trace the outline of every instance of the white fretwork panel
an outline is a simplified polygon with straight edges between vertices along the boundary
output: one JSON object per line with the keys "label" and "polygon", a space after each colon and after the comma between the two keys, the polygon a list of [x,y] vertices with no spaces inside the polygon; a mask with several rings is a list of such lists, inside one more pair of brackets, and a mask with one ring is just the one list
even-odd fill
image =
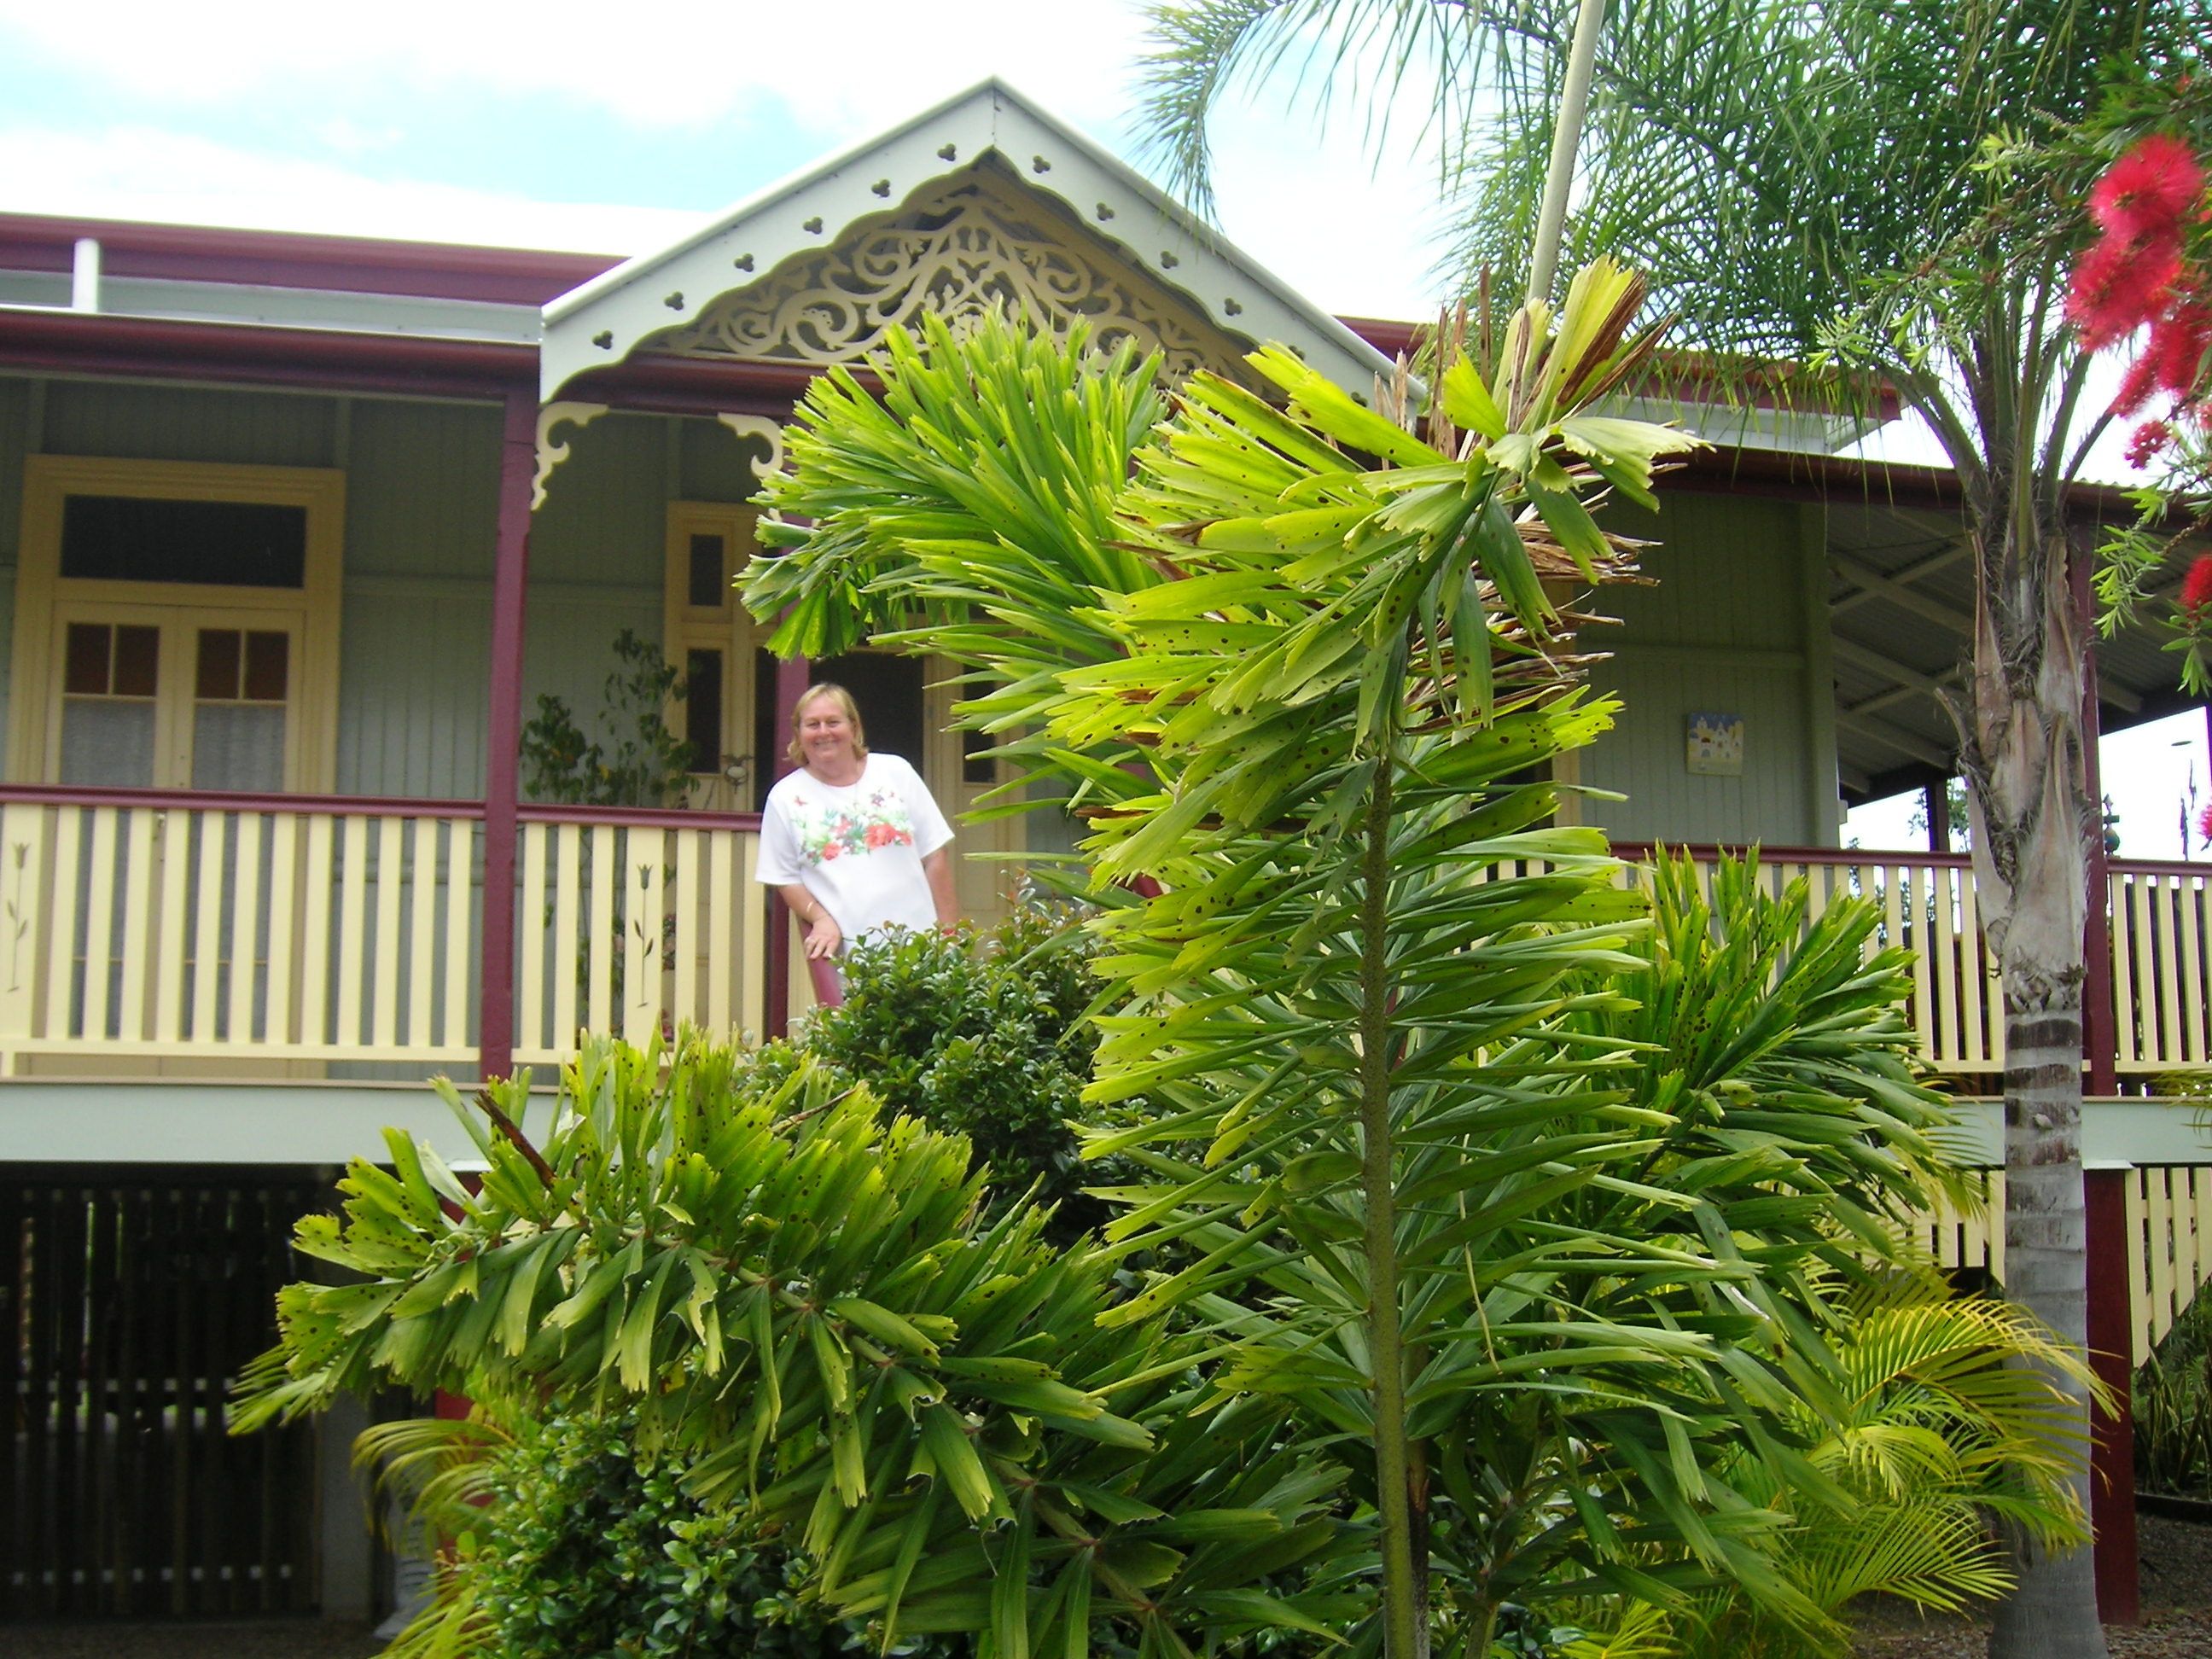
{"label": "white fretwork panel", "polygon": [[675,355],[823,364],[858,360],[877,347],[893,325],[915,326],[925,312],[950,320],[956,332],[988,313],[1011,311],[1064,335],[1079,318],[1089,322],[1095,343],[1109,349],[1131,340],[1141,352],[1161,351],[1170,375],[1179,380],[1202,367],[1241,375],[1242,347],[1108,252],[1049,198],[1027,191],[988,161],[928,186],[925,193],[883,217],[860,222],[850,234],[817,253],[787,259],[760,280],[714,301],[691,324],[664,331],[644,343],[645,349]]}

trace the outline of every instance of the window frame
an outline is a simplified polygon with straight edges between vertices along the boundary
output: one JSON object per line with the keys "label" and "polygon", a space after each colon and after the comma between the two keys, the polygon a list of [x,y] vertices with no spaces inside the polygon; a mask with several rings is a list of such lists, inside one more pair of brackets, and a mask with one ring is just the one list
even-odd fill
{"label": "window frame", "polygon": [[[681,673],[687,672],[690,650],[720,650],[723,654],[721,719],[724,753],[740,754],[751,747],[754,720],[753,665],[757,640],[751,619],[732,586],[725,586],[723,603],[710,608],[690,603],[691,536],[709,533],[723,536],[727,560],[726,574],[734,580],[755,552],[757,509],[740,504],[674,500],[667,505],[664,581],[664,650],[665,660]],[[744,755],[749,764],[746,788],[740,793],[726,777],[703,772],[691,774],[690,801],[695,807],[720,811],[749,811],[760,757]],[[672,729],[684,730],[685,704],[672,701],[666,717]]]}
{"label": "window frame", "polygon": [[[335,786],[345,475],[339,470],[35,454],[27,458],[13,641],[6,775],[15,783],[54,783],[60,778],[64,631],[70,621],[157,622],[162,629],[162,674],[190,681],[193,665],[173,655],[198,627],[280,629],[293,637],[287,720],[284,793],[331,793]],[[64,578],[59,572],[64,501],[72,494],[298,506],[307,510],[307,542],[302,586],[295,588]],[[181,763],[189,777],[191,687],[157,696],[156,775]],[[185,710],[183,732],[163,704]]]}

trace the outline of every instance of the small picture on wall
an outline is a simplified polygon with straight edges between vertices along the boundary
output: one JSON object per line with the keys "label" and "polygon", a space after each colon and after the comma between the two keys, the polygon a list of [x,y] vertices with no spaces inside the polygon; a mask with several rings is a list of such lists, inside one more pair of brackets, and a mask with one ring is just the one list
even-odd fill
{"label": "small picture on wall", "polygon": [[1735,776],[1742,774],[1744,749],[1744,719],[1739,714],[1692,712],[1687,718],[1686,769],[1692,775]]}

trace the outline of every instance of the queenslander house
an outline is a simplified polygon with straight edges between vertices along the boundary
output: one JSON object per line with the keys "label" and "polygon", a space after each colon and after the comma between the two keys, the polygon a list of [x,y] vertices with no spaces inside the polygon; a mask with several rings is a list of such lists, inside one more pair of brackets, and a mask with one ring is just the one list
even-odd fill
{"label": "queenslander house", "polygon": [[[459,1158],[469,1149],[421,1080],[557,1065],[582,1029],[642,1037],[677,1022],[771,1031],[810,1000],[785,918],[753,880],[757,805],[776,768],[782,711],[811,672],[853,685],[876,745],[908,757],[952,813],[994,785],[992,760],[948,729],[951,693],[927,659],[862,653],[830,664],[776,665],[731,592],[753,544],[751,497],[811,376],[866,356],[893,325],[1012,306],[1038,326],[1132,339],[1182,374],[1279,340],[1358,394],[1409,343],[1408,325],[1333,316],[1209,234],[1114,157],[999,83],[987,82],[713,219],[672,248],[632,258],[0,216],[0,1185],[15,1395],[0,1449],[0,1619],[373,1610],[383,1589],[336,1423],[231,1443],[221,1432],[226,1384],[269,1337],[269,1291],[293,1273],[287,1229],[392,1122]],[[1619,527],[1652,538],[1651,586],[1613,592],[1595,684],[1626,696],[1620,726],[1580,760],[1579,781],[1621,796],[1583,805],[1626,843],[1762,844],[1779,872],[1881,898],[1890,938],[1921,951],[1914,1016],[1928,1060],[1985,1096],[2002,1066],[2001,1023],[1966,860],[1946,847],[1941,810],[1954,744],[1936,697],[1968,646],[1973,579],[1949,475],[1838,457],[1894,407],[1848,417],[1807,403],[1780,372],[1677,385],[1639,405],[1716,441]],[[2197,1160],[2185,1119],[2142,1098],[2162,1075],[2208,1064],[2206,866],[2111,862],[2097,870],[2092,951],[2089,1157],[2164,1167]],[[518,734],[547,694],[592,726],[623,635],[657,647],[689,686],[667,714],[696,775],[656,806],[581,805],[531,799]],[[2181,708],[2158,639],[2137,631],[2100,647],[2091,714],[2109,730]],[[1066,824],[1036,814],[964,831],[958,884],[968,915],[1001,909],[1021,852],[1069,847]],[[1840,849],[1846,805],[1917,787],[1938,810],[1929,849]],[[2136,1319],[2140,1346],[2203,1275],[2194,1248],[2165,1263],[2165,1313]],[[2130,1203],[2197,1206],[2189,1174]],[[2084,526],[2127,507],[2092,489],[2075,495]]]}

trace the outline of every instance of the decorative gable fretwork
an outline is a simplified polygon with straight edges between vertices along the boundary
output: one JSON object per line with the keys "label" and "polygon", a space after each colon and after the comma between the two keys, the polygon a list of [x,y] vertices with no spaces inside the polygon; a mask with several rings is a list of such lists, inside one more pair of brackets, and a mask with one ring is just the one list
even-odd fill
{"label": "decorative gable fretwork", "polygon": [[1079,318],[1089,322],[1094,341],[1107,349],[1131,340],[1141,352],[1163,352],[1170,375],[1180,380],[1202,366],[1243,378],[1243,344],[1213,326],[1186,301],[1151,283],[1046,194],[1027,189],[994,159],[936,180],[891,213],[856,222],[833,245],[787,259],[759,280],[713,300],[692,322],[659,332],[641,344],[645,350],[673,355],[819,364],[854,362],[875,349],[893,325],[915,326],[925,311],[946,318],[957,333],[988,313],[1010,310],[1064,335]]}

